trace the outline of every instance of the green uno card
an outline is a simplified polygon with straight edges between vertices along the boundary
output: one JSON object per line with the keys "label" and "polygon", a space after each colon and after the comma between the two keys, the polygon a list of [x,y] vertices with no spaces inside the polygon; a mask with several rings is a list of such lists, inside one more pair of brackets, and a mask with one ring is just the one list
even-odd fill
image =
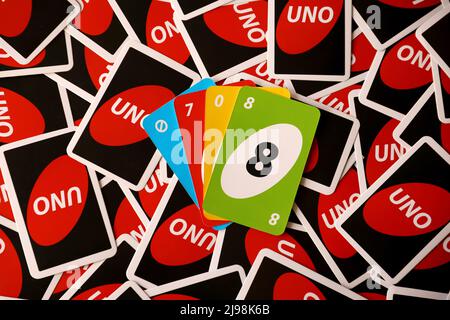
{"label": "green uno card", "polygon": [[213,171],[203,205],[205,210],[219,217],[262,231],[278,236],[284,232],[311,147],[320,116],[320,111],[311,106],[251,87],[244,87],[239,94],[218,156]]}

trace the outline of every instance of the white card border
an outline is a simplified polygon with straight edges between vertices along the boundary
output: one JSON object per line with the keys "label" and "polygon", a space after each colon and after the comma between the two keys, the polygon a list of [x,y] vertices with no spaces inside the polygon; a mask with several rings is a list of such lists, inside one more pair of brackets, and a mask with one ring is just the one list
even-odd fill
{"label": "white card border", "polygon": [[386,300],[395,300],[395,295],[399,295],[412,297],[425,299],[438,300],[446,300],[447,294],[448,293],[441,293],[430,291],[410,288],[393,286],[388,289]]}

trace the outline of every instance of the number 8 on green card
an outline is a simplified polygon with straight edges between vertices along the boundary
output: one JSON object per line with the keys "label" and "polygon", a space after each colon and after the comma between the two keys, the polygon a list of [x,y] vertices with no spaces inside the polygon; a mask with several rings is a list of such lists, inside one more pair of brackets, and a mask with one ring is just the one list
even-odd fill
{"label": "number 8 on green card", "polygon": [[279,235],[284,232],[311,147],[320,116],[320,111],[314,107],[251,87],[245,87],[240,91],[218,156],[213,171],[203,205],[205,210],[217,216],[270,234]]}

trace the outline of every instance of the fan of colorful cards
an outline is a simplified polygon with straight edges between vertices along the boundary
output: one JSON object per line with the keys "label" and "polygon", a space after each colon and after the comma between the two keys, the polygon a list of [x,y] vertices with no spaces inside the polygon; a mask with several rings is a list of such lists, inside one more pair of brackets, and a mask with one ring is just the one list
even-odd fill
{"label": "fan of colorful cards", "polygon": [[315,108],[291,99],[288,89],[276,88],[241,87],[239,83],[226,86],[215,86],[213,79],[204,79],[143,119],[143,126],[169,166],[200,210],[205,224],[219,228],[227,225],[224,219],[276,235],[282,234],[285,230],[294,200],[311,147],[321,112]]}

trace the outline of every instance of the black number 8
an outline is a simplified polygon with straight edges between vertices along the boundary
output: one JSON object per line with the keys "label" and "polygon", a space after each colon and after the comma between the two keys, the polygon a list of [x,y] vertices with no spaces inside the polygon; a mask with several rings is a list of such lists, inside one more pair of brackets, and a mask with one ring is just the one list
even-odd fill
{"label": "black number 8", "polygon": [[265,142],[260,144],[256,148],[255,153],[255,157],[250,158],[246,165],[246,170],[253,176],[259,178],[268,176],[272,170],[272,161],[278,157],[279,151],[278,147],[276,145],[269,142]]}

